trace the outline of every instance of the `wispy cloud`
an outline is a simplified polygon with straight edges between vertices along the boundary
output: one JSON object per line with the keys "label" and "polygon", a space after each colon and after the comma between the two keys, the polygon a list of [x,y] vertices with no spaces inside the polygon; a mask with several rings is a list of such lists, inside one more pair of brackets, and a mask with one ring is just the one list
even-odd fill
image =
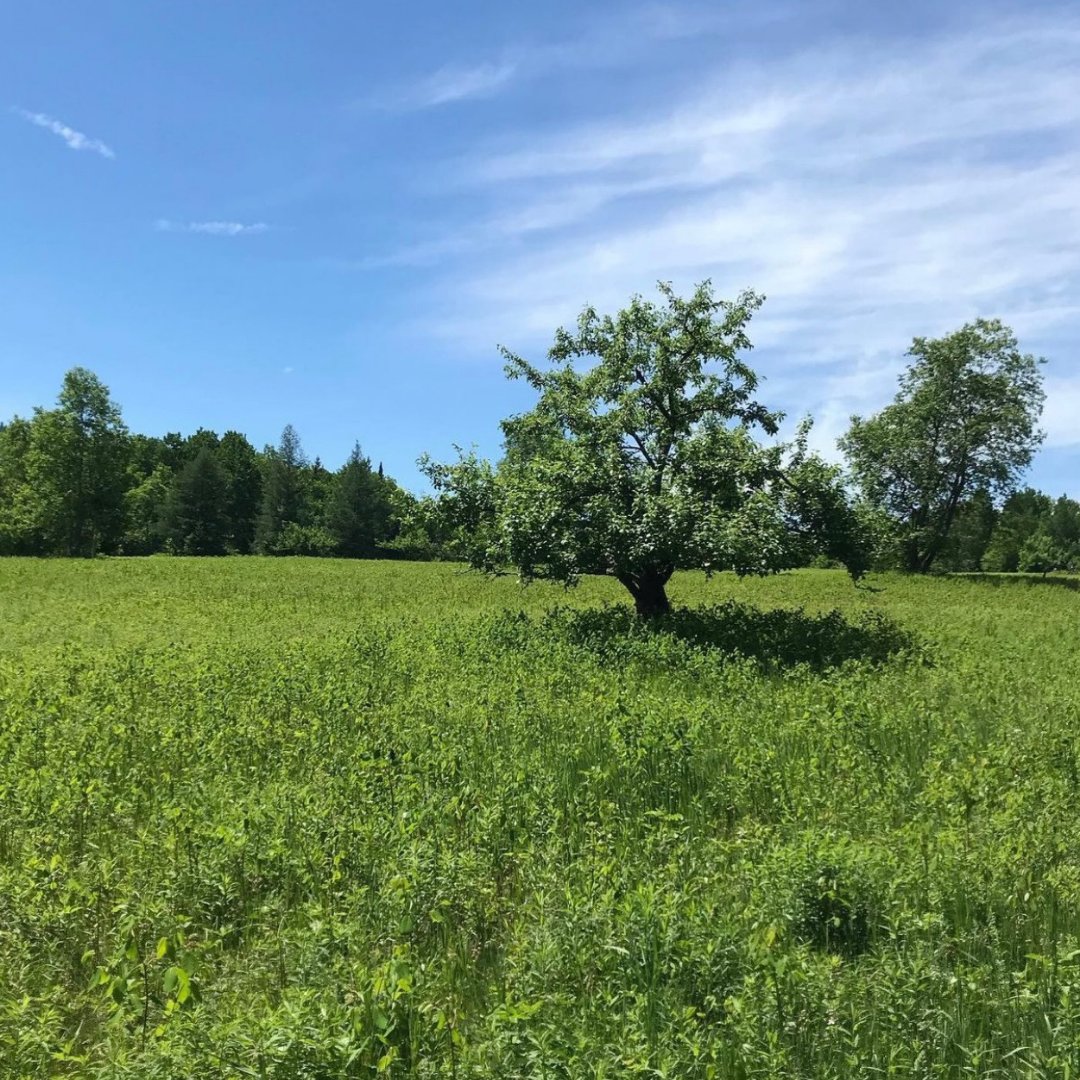
{"label": "wispy cloud", "polygon": [[154,224],[157,230],[163,232],[177,232],[232,237],[264,233],[271,227],[263,222],[247,223],[228,221],[205,221],[177,222],[166,219],[160,219]]}
{"label": "wispy cloud", "polygon": [[[616,68],[652,51],[657,45],[690,37],[731,31],[735,25],[762,21],[760,13],[736,12],[666,4],[628,4],[614,23],[609,14],[590,17],[586,11],[574,34],[561,40],[536,41],[502,49],[497,59],[471,64],[448,64],[375,102],[396,109],[421,109],[492,96],[514,84],[544,78],[566,70],[595,70]],[[786,8],[777,3],[776,19]]]}
{"label": "wispy cloud", "polygon": [[33,112],[19,108],[12,108],[14,112],[25,120],[62,138],[70,149],[91,151],[109,159],[115,158],[115,152],[105,143],[99,139],[92,138],[62,122],[41,112]]}
{"label": "wispy cloud", "polygon": [[482,63],[469,67],[446,66],[423,79],[400,97],[399,104],[404,107],[426,108],[444,105],[470,99],[490,96],[512,79],[518,69],[515,62]]}
{"label": "wispy cloud", "polygon": [[[943,332],[978,314],[999,315],[1013,322],[1025,347],[1051,356],[1050,378],[1063,374],[1051,346],[1080,332],[1080,314],[1072,300],[1080,291],[1080,20],[1061,17],[1000,24],[920,43],[837,42],[798,56],[694,74],[692,87],[652,115],[571,121],[553,134],[488,137],[465,150],[458,165],[456,183],[486,203],[486,214],[398,254],[407,263],[418,250],[434,262],[428,319],[463,349],[490,350],[496,341],[527,350],[545,346],[555,326],[569,322],[586,301],[610,309],[662,278],[683,286],[710,276],[722,295],[753,285],[770,297],[752,331],[772,390],[793,413],[809,409],[819,417],[820,438],[833,438],[851,412],[877,409],[891,394],[910,337]],[[1050,442],[1080,444],[1080,426],[1051,407],[1045,420]]]}

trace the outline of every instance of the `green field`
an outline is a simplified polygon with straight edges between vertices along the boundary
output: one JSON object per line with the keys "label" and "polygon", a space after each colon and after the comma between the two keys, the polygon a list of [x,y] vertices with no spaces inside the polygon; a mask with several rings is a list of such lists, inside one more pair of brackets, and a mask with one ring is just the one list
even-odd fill
{"label": "green field", "polygon": [[695,611],[648,635],[602,605],[623,600],[613,582],[588,579],[578,591],[485,580],[446,565],[269,559],[84,561],[0,560],[0,1076],[117,1078],[560,1077],[1075,1077],[1080,1059],[1080,592],[1057,584],[876,576],[858,590],[840,573],[810,570],[759,581],[679,576],[671,596]]}

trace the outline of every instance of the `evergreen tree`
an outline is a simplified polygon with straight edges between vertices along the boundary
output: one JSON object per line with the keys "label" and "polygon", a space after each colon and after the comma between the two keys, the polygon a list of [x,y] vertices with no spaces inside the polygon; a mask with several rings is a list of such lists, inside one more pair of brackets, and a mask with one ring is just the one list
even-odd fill
{"label": "evergreen tree", "polygon": [[392,508],[388,497],[385,478],[372,471],[370,460],[364,457],[357,443],[345,464],[336,476],[326,515],[327,528],[336,540],[340,554],[347,557],[371,557],[375,554],[378,543],[387,537]]}
{"label": "evergreen tree", "polygon": [[224,471],[207,445],[203,446],[189,463],[176,475],[167,501],[163,526],[163,531],[172,549],[178,553],[192,555],[218,555],[225,554],[230,525],[225,511],[227,479]]}
{"label": "evergreen tree", "polygon": [[277,542],[289,523],[306,525],[302,474],[306,461],[298,435],[291,424],[285,427],[277,447],[266,449],[262,501],[255,539],[256,550],[264,554],[274,553]]}
{"label": "evergreen tree", "polygon": [[306,515],[305,521],[309,525],[322,527],[325,523],[336,480],[335,475],[327,470],[318,456],[303,472],[303,490]]}

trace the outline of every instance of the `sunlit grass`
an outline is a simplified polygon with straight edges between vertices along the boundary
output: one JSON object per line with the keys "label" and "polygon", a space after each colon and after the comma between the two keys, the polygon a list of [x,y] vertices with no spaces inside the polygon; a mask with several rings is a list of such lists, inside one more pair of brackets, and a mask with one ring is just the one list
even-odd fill
{"label": "sunlit grass", "polygon": [[577,591],[478,578],[449,566],[316,560],[0,561],[0,1076],[22,1077],[435,1077],[911,1077],[1075,1075],[1080,1045],[1080,593],[1041,585],[882,576],[857,589],[841,573],[805,572],[763,580],[679,576],[671,595],[687,612],[648,634],[604,606],[623,602],[615,583],[590,579]]}

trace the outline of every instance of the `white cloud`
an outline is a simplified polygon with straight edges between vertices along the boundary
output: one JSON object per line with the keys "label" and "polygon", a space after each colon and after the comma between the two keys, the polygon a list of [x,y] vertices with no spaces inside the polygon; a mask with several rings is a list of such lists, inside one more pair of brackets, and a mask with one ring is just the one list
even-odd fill
{"label": "white cloud", "polygon": [[488,63],[470,67],[447,66],[439,70],[417,84],[401,101],[406,107],[423,108],[438,106],[469,99],[489,96],[510,81],[517,69],[516,63],[507,62],[503,63]]}
{"label": "white cloud", "polygon": [[[608,310],[662,278],[683,287],[710,276],[722,296],[752,285],[769,297],[754,323],[755,359],[769,378],[764,395],[796,414],[809,410],[818,417],[818,440],[832,441],[853,411],[873,411],[890,398],[911,336],[942,333],[977,315],[1000,315],[1015,326],[1025,348],[1051,356],[1047,373],[1060,401],[1075,401],[1077,381],[1065,368],[1073,359],[1049,346],[1080,331],[1080,94],[1080,21],[1031,19],[943,39],[872,47],[865,40],[695,77],[691,90],[647,116],[573,120],[553,134],[487,137],[472,146],[458,165],[457,185],[487,203],[484,218],[427,238],[409,250],[436,266],[427,300],[428,324],[463,348],[493,358],[495,342],[534,352],[548,345],[555,326],[570,322],[586,301]],[[1080,443],[1080,426],[1051,401],[1044,422],[1053,445]]]}
{"label": "white cloud", "polygon": [[55,134],[64,140],[68,147],[74,150],[84,150],[93,152],[109,159],[115,158],[115,152],[100,139],[92,138],[60,121],[40,112],[32,112],[15,107],[14,112],[29,122]]}
{"label": "white cloud", "polygon": [[156,230],[164,232],[178,232],[231,237],[263,233],[269,230],[270,226],[264,223],[245,223],[229,221],[210,221],[176,222],[160,218],[155,224]]}
{"label": "white cloud", "polygon": [[593,14],[584,7],[573,33],[561,40],[535,41],[502,50],[498,59],[471,65],[449,64],[386,97],[380,96],[367,103],[402,109],[420,109],[491,96],[513,83],[550,77],[559,71],[616,68],[647,55],[662,43],[709,34],[732,33],[736,28],[782,18],[787,5],[775,4],[771,13],[718,11],[667,3],[653,3],[627,6],[613,19],[609,13]]}
{"label": "white cloud", "polygon": [[1046,379],[1047,398],[1042,419],[1042,426],[1046,433],[1046,447],[1052,448],[1080,447],[1080,373],[1068,375],[1052,376]]}

